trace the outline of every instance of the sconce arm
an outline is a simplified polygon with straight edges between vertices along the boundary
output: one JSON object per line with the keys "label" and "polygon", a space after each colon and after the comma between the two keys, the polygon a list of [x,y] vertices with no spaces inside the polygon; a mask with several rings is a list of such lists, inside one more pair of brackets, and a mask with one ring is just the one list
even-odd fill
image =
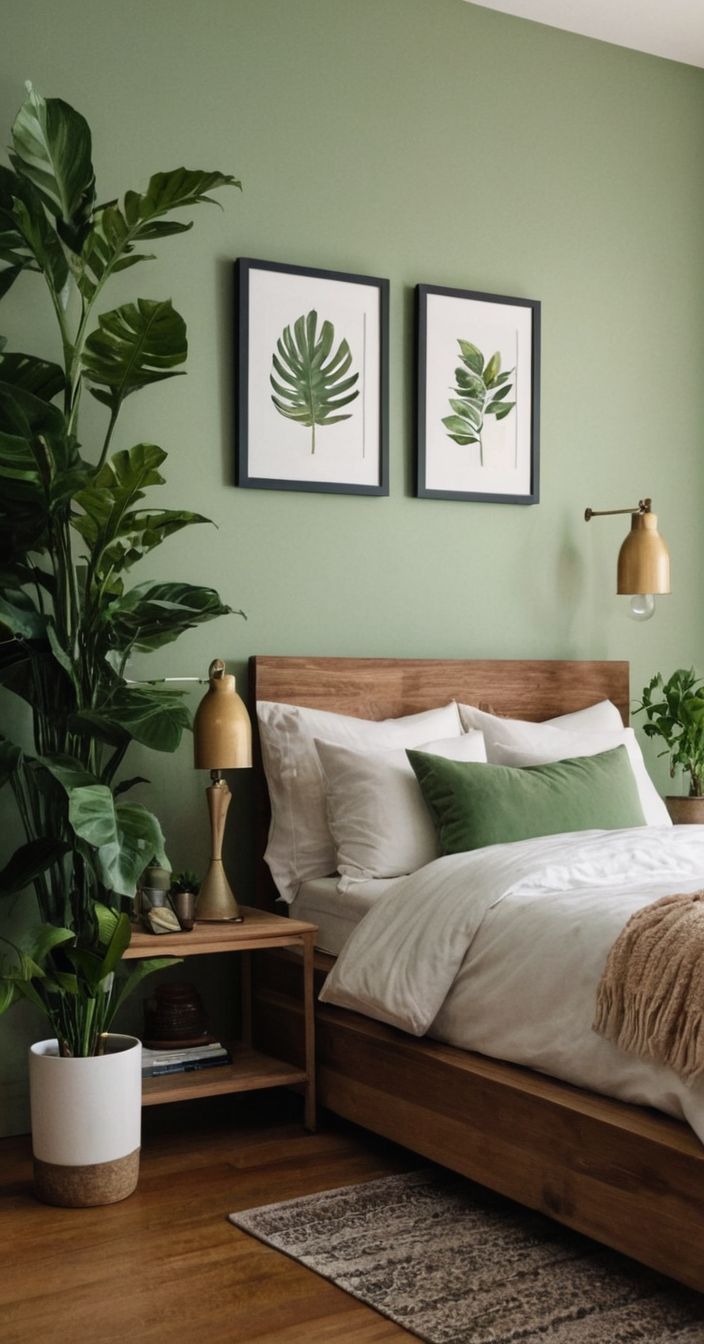
{"label": "sconce arm", "polygon": [[607,516],[621,514],[643,514],[651,512],[652,499],[648,498],[640,500],[638,506],[634,507],[608,510],[594,510],[590,508],[585,509],[584,520],[589,521],[592,517],[599,516]]}

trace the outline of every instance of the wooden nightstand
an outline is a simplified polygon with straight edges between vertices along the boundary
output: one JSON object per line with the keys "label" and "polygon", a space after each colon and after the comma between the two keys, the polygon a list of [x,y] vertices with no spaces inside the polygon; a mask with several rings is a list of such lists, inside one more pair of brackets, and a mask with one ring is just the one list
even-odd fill
{"label": "wooden nightstand", "polygon": [[[239,953],[242,957],[242,1040],[228,1045],[233,1058],[231,1065],[163,1076],[143,1079],[143,1105],[153,1105],[207,1096],[295,1084],[302,1087],[305,1101],[304,1122],[306,1128],[313,1132],[316,1121],[313,974],[314,940],[317,929],[315,925],[248,907],[240,907],[245,920],[241,923],[201,923],[189,932],[157,936],[135,929],[124,957],[138,959],[159,955],[181,957],[219,953]],[[291,946],[302,948],[305,1039],[305,1069],[300,1069],[252,1049],[252,1006],[251,953],[256,950]]]}

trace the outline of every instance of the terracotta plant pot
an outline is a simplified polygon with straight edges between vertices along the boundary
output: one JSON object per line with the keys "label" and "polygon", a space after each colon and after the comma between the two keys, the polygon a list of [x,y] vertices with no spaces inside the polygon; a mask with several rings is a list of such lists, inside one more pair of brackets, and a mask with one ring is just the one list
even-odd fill
{"label": "terracotta plant pot", "polygon": [[682,796],[666,796],[665,802],[674,825],[691,824],[704,824],[704,797]]}
{"label": "terracotta plant pot", "polygon": [[110,1034],[105,1055],[82,1058],[60,1058],[56,1039],[39,1042],[30,1047],[30,1090],[35,1193],[44,1203],[72,1207],[103,1205],[122,1200],[132,1193],[138,1181],[141,1128],[141,1042],[135,1037]]}

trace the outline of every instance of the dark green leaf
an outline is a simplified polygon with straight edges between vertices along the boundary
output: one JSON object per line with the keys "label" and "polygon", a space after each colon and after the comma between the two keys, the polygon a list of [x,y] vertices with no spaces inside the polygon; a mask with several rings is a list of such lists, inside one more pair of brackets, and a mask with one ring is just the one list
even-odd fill
{"label": "dark green leaf", "polygon": [[57,232],[46,215],[40,194],[28,180],[0,167],[0,227],[5,243],[1,250],[2,259],[10,265],[43,272],[57,301],[64,307],[66,301],[65,290],[69,275],[68,263]]}
{"label": "dark green leaf", "polygon": [[[152,253],[134,253],[133,249],[136,243],[183,233],[192,227],[190,223],[163,220],[163,216],[177,209],[186,208],[202,203],[213,203],[207,192],[226,185],[239,186],[239,182],[227,175],[197,170],[177,169],[152,176],[146,193],[127,192],[122,208],[115,201],[99,208],[94,215],[93,226],[84,246],[83,255],[86,271],[79,282],[85,297],[91,298],[97,281],[105,282],[106,274],[119,271],[153,257]],[[88,271],[94,278],[89,280]]]}
{"label": "dark green leaf", "polygon": [[136,236],[141,239],[164,236],[166,231],[181,232],[190,225],[161,225],[157,230],[154,221],[172,210],[191,207],[201,203],[216,203],[206,193],[224,186],[240,187],[241,183],[233,177],[216,171],[177,169],[153,175],[144,195],[129,191],[125,196],[124,207],[125,218],[130,226],[138,226],[139,230]]}
{"label": "dark green leaf", "polygon": [[151,781],[141,776],[135,776],[128,779],[122,780],[113,787],[113,793],[116,798],[122,795],[140,784],[147,784]]}
{"label": "dark green leaf", "polygon": [[0,271],[0,298],[2,298],[9,290],[23,269],[20,265],[6,265]]}
{"label": "dark green leaf", "polygon": [[47,618],[38,611],[29,594],[21,590],[7,590],[0,594],[0,623],[11,631],[13,635],[26,640],[41,639],[46,633]]}
{"label": "dark green leaf", "polygon": [[7,782],[16,771],[22,759],[22,752],[20,748],[6,738],[0,735],[0,786]]}
{"label": "dark green leaf", "polygon": [[0,895],[11,895],[27,887],[37,876],[59,860],[67,852],[68,846],[64,843],[45,836],[28,842],[18,849],[0,873]]}
{"label": "dark green leaf", "polygon": [[27,96],[12,127],[13,153],[11,157],[16,171],[31,181],[48,209],[59,222],[61,235],[74,252],[79,252],[86,233],[95,197],[95,183],[91,160],[91,136],[89,127],[83,117],[67,104],[57,99],[44,100],[28,83]]}
{"label": "dark green leaf", "polygon": [[183,732],[191,727],[191,716],[183,701],[183,693],[166,688],[145,686],[121,686],[113,693],[107,703],[73,717],[72,726],[86,725],[93,729],[103,729],[101,736],[116,745],[126,735],[153,749],[168,752],[175,751],[180,742]]}
{"label": "dark green leaf", "polygon": [[121,980],[106,1027],[108,1027],[119,1009],[126,999],[134,992],[145,977],[157,971],[174,966],[182,962],[183,958],[162,957],[158,958],[140,959],[139,963]]}
{"label": "dark green leaf", "polygon": [[109,407],[114,415],[127,396],[153,383],[179,375],[175,367],[185,360],[187,353],[186,324],[169,301],[155,301],[138,299],[136,304],[130,303],[99,317],[99,327],[87,339],[83,357],[84,372],[94,396]]}
{"label": "dark green leaf", "polygon": [[36,966],[43,967],[46,958],[55,947],[65,945],[76,937],[72,930],[55,926],[51,924],[39,924],[19,935],[17,939],[17,945]]}
{"label": "dark green leaf", "polygon": [[3,353],[0,357],[0,381],[16,388],[20,387],[47,402],[63,391],[65,382],[63,370],[57,364],[25,354],[17,353]]}
{"label": "dark green leaf", "polygon": [[113,648],[123,649],[131,647],[139,651],[149,651],[172,641],[184,631],[219,616],[231,613],[232,609],[223,603],[217,593],[212,589],[181,583],[146,582],[133,588],[110,604],[104,614],[108,642]]}
{"label": "dark green leaf", "polygon": [[96,777],[84,768],[76,758],[65,754],[46,754],[37,758],[40,765],[49,771],[70,797],[74,790],[93,786],[98,784]]}
{"label": "dark green leaf", "polygon": [[72,788],[69,798],[69,820],[75,834],[96,850],[96,865],[103,885],[117,894],[133,898],[140,875],[153,856],[160,865],[168,865],[161,828],[156,818],[139,804],[115,803],[111,790],[105,785],[91,784],[84,787]]}

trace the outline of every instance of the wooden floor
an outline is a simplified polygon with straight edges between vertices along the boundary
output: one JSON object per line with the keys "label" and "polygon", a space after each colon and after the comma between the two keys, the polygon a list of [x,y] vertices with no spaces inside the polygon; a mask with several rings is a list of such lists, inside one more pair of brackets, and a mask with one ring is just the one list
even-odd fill
{"label": "wooden floor", "polygon": [[301,1099],[278,1092],[251,1098],[225,1098],[157,1108],[145,1112],[140,1184],[135,1194],[120,1204],[98,1209],[66,1210],[40,1205],[32,1195],[29,1139],[0,1139],[0,1232],[2,1251],[0,1282],[0,1339],[3,1344],[114,1344],[316,1344],[386,1344],[414,1338],[313,1273],[233,1227],[225,1217],[230,1212],[414,1168],[419,1160],[409,1153],[329,1116],[315,1136],[304,1133],[300,1120]]}

